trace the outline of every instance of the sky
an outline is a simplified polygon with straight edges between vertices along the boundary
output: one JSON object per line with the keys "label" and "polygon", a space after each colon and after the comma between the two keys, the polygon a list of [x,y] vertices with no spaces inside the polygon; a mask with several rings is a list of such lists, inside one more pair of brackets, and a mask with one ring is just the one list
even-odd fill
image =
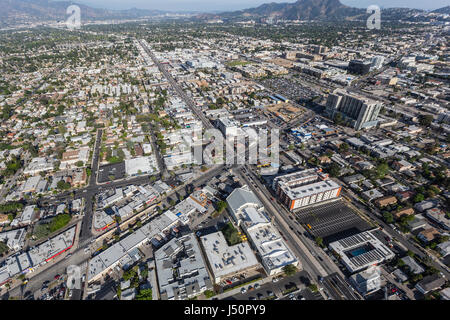
{"label": "sky", "polygon": [[[133,7],[143,9],[154,9],[174,11],[199,11],[203,12],[212,11],[231,11],[254,7],[258,6],[264,3],[275,2],[281,3],[286,2],[292,3],[296,0],[125,0],[78,0],[77,2],[92,6],[93,7],[113,9],[129,9]],[[366,8],[371,5],[375,4],[381,7],[406,7],[424,9],[435,9],[450,5],[450,0],[360,0],[341,0],[341,3],[350,6],[362,8]]]}

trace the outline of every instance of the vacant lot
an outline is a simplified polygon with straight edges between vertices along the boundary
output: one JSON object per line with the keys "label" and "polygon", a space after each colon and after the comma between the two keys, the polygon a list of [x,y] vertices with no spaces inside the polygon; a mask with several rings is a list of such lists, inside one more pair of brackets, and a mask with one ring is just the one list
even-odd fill
{"label": "vacant lot", "polygon": [[68,214],[61,214],[44,222],[37,224],[34,229],[33,234],[37,239],[41,239],[42,238],[47,237],[52,233],[64,227],[70,222],[71,218],[72,217]]}

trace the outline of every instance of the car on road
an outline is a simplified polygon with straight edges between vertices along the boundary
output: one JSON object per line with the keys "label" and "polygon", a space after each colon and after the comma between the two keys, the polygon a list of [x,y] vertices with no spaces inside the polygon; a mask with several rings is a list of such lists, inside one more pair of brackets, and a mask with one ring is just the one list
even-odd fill
{"label": "car on road", "polygon": [[57,273],[54,277],[55,281],[56,280],[60,279],[61,276],[58,274]]}
{"label": "car on road", "polygon": [[260,286],[257,282],[254,286],[255,289],[259,288],[259,286]]}
{"label": "car on road", "polygon": [[244,288],[242,288],[241,291],[242,294],[246,293],[248,291]]}
{"label": "car on road", "polygon": [[251,297],[250,295],[249,300],[253,300],[251,301],[256,300],[256,298],[252,296]]}
{"label": "car on road", "polygon": [[278,282],[280,280],[277,278],[273,278],[272,281],[274,283]]}

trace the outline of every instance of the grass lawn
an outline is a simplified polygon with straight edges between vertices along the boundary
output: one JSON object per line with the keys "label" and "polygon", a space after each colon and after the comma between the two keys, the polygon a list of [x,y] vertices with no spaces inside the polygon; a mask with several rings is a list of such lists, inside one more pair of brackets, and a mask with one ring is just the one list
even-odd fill
{"label": "grass lawn", "polygon": [[232,62],[228,62],[227,64],[230,68],[231,67],[242,65],[246,65],[251,63],[247,61],[230,61]]}
{"label": "grass lawn", "polygon": [[48,236],[52,233],[66,226],[71,220],[71,216],[68,214],[61,214],[51,219],[49,222],[45,223],[41,223],[36,225],[33,232],[34,236],[38,239],[40,239]]}

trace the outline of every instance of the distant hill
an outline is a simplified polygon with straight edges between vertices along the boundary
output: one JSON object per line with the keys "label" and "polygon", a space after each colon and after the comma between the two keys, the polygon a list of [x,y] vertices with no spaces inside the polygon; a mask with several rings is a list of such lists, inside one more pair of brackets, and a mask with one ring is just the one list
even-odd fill
{"label": "distant hill", "polygon": [[119,19],[129,19],[164,14],[165,12],[157,10],[143,10],[139,9],[119,10],[110,10],[90,7],[85,5],[70,1],[31,0],[0,0],[0,25],[9,25],[24,22],[32,22],[52,20],[57,21],[62,21],[67,19],[69,15],[65,14],[67,9],[70,5],[76,5],[80,7],[81,17],[88,20]]}
{"label": "distant hill", "polygon": [[[275,18],[285,20],[303,20],[336,21],[349,20],[366,19],[371,15],[367,13],[367,9],[355,8],[344,5],[338,0],[299,0],[292,3],[270,3],[264,4],[258,7],[238,11],[226,12],[214,15],[209,14],[198,15],[197,17],[201,19],[221,18],[227,20],[254,19]],[[386,21],[427,21],[427,12],[419,9],[401,8],[387,8],[382,10],[382,19]],[[447,13],[449,9],[447,7],[434,11],[437,13]]]}
{"label": "distant hill", "polygon": [[329,20],[340,19],[353,16],[357,16],[365,13],[365,9],[359,9],[346,6],[341,4],[339,0],[299,0],[294,3],[272,3],[264,4],[256,8],[247,9],[223,14],[226,17],[240,16],[253,17],[275,17],[288,20]]}
{"label": "distant hill", "polygon": [[450,14],[450,6],[447,6],[439,9],[435,9],[437,10],[432,11],[433,13],[446,14]]}

